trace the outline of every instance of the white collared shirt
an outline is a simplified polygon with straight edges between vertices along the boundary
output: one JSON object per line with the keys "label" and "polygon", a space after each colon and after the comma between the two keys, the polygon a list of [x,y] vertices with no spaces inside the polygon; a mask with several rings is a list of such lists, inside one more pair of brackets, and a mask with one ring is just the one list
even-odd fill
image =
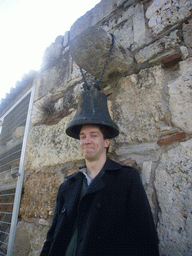
{"label": "white collared shirt", "polygon": [[82,168],[78,171],[82,172],[85,176],[87,180],[87,185],[89,186],[92,180],[88,175],[87,172],[87,168]]}

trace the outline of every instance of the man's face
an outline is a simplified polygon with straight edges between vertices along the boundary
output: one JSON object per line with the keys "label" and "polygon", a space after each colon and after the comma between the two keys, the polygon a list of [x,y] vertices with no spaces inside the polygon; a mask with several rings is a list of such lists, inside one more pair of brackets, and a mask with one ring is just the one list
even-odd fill
{"label": "man's face", "polygon": [[99,128],[99,127],[92,125],[87,125],[83,126],[80,132],[80,146],[85,159],[92,161],[99,160],[101,156],[106,156],[106,149],[109,145],[110,143],[110,139],[104,139],[103,135]]}

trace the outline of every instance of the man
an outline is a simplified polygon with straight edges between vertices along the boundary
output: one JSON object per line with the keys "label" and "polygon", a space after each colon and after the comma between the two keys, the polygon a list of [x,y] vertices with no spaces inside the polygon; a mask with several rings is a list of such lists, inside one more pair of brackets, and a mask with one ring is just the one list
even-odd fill
{"label": "man", "polygon": [[[158,240],[149,204],[142,184],[138,173],[134,168],[121,165],[107,158],[107,148],[109,147],[111,138],[117,135],[117,126],[114,125],[113,121],[104,123],[102,118],[98,120],[98,109],[92,103],[91,108],[97,109],[97,116],[93,116],[92,120],[89,118],[82,118],[81,114],[77,111],[76,118],[68,125],[67,134],[76,138],[78,133],[80,141],[80,145],[85,161],[85,166],[81,168],[79,172],[68,177],[66,181],[60,186],[58,193],[56,206],[52,224],[48,232],[46,240],[40,256],[97,256],[108,255],[121,256],[125,255],[130,256],[155,256],[159,255],[158,248]],[[88,92],[87,94],[96,104],[100,104],[99,101],[94,101],[101,92],[93,92],[94,96]],[[81,105],[80,111],[82,111],[82,102],[80,99]]]}

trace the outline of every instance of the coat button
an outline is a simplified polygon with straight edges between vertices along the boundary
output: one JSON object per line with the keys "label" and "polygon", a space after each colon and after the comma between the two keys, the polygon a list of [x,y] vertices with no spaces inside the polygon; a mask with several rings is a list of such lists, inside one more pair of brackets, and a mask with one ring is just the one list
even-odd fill
{"label": "coat button", "polygon": [[101,208],[101,204],[99,202],[97,205],[97,208]]}
{"label": "coat button", "polygon": [[65,213],[66,212],[66,208],[64,206],[61,212],[61,213]]}

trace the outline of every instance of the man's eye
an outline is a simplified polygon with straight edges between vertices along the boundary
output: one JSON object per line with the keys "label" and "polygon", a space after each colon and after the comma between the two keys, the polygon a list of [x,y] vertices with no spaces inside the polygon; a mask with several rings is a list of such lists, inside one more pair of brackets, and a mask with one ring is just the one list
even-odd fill
{"label": "man's eye", "polygon": [[85,136],[80,136],[80,140],[85,139]]}

